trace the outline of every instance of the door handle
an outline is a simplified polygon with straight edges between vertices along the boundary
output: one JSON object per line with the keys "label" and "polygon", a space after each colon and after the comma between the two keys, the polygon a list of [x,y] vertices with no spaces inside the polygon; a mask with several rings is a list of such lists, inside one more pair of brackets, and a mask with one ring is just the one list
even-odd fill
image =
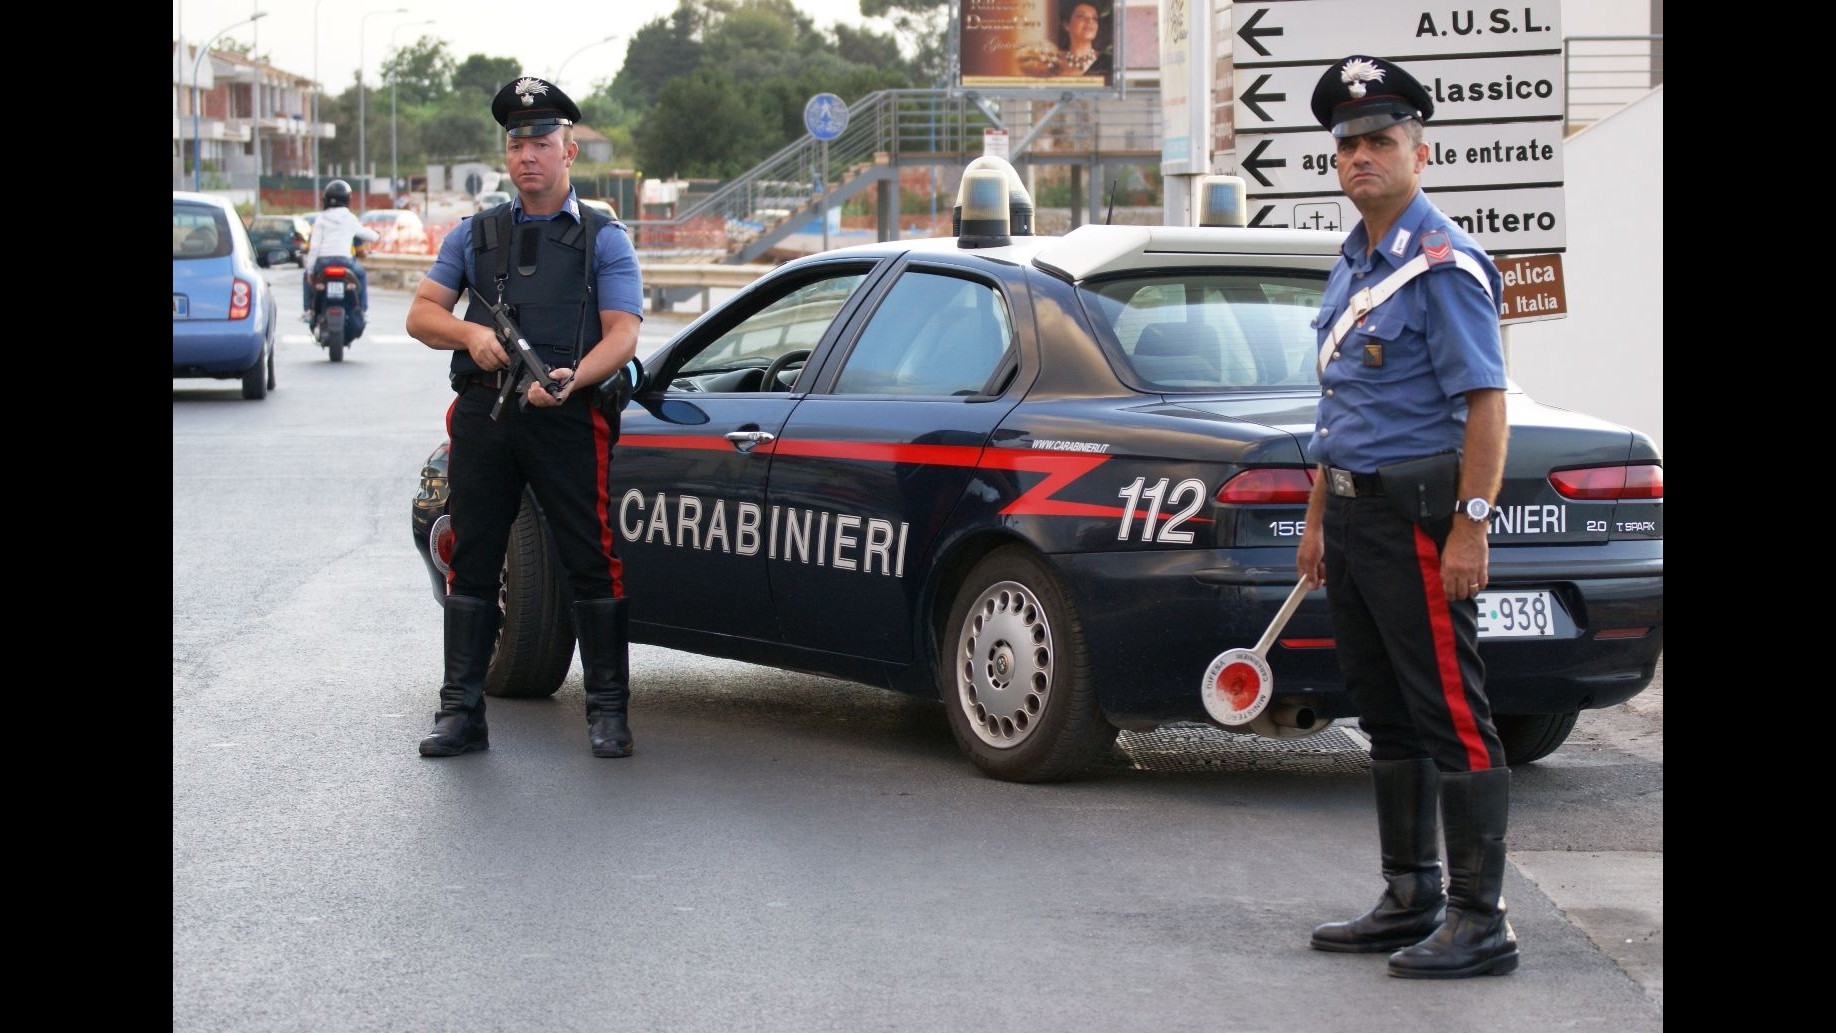
{"label": "door handle", "polygon": [[755,430],[728,432],[725,437],[739,452],[750,452],[761,444],[769,444],[775,441],[775,435],[769,432]]}

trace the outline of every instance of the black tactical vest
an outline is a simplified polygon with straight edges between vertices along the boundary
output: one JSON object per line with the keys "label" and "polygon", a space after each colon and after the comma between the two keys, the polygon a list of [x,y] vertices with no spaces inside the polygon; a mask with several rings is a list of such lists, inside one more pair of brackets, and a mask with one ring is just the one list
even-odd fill
{"label": "black tactical vest", "polygon": [[[593,242],[605,218],[587,207],[580,210],[584,225],[565,217],[513,224],[512,203],[507,202],[472,217],[472,271],[479,281],[473,285],[488,299],[508,302],[512,317],[545,365],[577,368],[580,356],[601,338],[593,264]],[[455,375],[479,371],[467,351],[454,351],[450,371]],[[481,306],[467,306],[465,320],[489,327],[495,325]],[[466,283],[459,287],[464,297]]]}

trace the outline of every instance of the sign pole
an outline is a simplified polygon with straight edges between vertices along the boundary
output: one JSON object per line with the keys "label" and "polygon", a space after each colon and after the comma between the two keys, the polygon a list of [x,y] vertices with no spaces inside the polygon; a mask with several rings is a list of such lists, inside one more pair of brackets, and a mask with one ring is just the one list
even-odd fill
{"label": "sign pole", "polygon": [[822,250],[827,251],[830,247],[827,213],[828,209],[828,202],[826,186],[826,175],[828,159],[828,140],[822,140],[820,150],[818,177],[818,184],[820,200],[819,213],[822,226]]}

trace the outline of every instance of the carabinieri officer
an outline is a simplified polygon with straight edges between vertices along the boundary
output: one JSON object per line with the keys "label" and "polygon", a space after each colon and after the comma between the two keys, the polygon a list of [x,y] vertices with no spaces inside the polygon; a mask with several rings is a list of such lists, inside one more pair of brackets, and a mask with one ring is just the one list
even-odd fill
{"label": "carabinieri officer", "polygon": [[[627,611],[606,493],[618,423],[617,408],[596,404],[594,387],[620,371],[635,355],[643,298],[635,250],[623,225],[579,204],[568,172],[579,151],[572,131],[580,110],[558,87],[534,76],[508,82],[492,100],[492,114],[504,129],[506,163],[517,197],[463,221],[445,238],[435,262],[418,288],[407,319],[408,333],[432,348],[453,351],[450,376],[457,395],[448,413],[450,510],[455,536],[445,612],[445,674],[433,730],[418,744],[421,755],[440,758],[489,748],[483,689],[501,618],[497,602],[508,540],[528,485],[545,513],[569,579],[583,672],[590,748],[596,757],[626,757],[634,750],[628,723]],[[564,386],[556,397],[532,382],[522,396],[525,401],[492,413],[505,377],[517,373],[483,305],[469,304],[463,319],[452,312],[465,289],[474,288],[493,305],[506,305],[540,359]]]}
{"label": "carabinieri officer", "polygon": [[[1501,481],[1506,448],[1505,369],[1499,322],[1500,275],[1484,251],[1428,199],[1418,180],[1429,159],[1423,124],[1433,115],[1433,100],[1409,72],[1382,58],[1354,55],[1331,65],[1316,85],[1311,110],[1335,139],[1338,182],[1360,215],[1330,276],[1317,321],[1321,397],[1309,455],[1319,465],[1297,558],[1301,576],[1326,587],[1338,659],[1370,745],[1385,891],[1375,908],[1356,919],[1318,926],[1310,939],[1316,949],[1351,952],[1392,951],[1387,972],[1403,978],[1446,978],[1509,973],[1518,965],[1517,943],[1501,898],[1510,776],[1487,698],[1477,643],[1476,596],[1487,584],[1489,520]],[[1448,886],[1442,885],[1437,805],[1446,822]]]}

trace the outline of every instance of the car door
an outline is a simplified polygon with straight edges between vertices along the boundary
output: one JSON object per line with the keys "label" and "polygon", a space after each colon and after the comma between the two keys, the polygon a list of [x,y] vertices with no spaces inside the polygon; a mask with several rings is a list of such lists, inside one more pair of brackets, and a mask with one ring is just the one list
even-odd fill
{"label": "car door", "polygon": [[[800,398],[786,389],[805,358],[820,354],[856,293],[875,268],[871,260],[822,264],[755,284],[654,356],[646,378],[661,391],[647,391],[623,412],[609,489],[616,543],[633,620],[694,632],[776,642],[780,636],[772,611],[767,565],[774,555],[772,518],[766,504],[766,481],[775,441]],[[764,375],[775,365],[785,370],[770,390]]]}
{"label": "car door", "polygon": [[788,415],[775,444],[766,501],[770,522],[766,551],[773,604],[790,645],[900,663],[912,660],[913,627],[926,571],[960,498],[974,487],[983,446],[1017,400],[1004,394],[1017,360],[1016,320],[1006,292],[997,280],[950,266],[914,263],[897,270],[856,332],[818,373],[814,391]]}

